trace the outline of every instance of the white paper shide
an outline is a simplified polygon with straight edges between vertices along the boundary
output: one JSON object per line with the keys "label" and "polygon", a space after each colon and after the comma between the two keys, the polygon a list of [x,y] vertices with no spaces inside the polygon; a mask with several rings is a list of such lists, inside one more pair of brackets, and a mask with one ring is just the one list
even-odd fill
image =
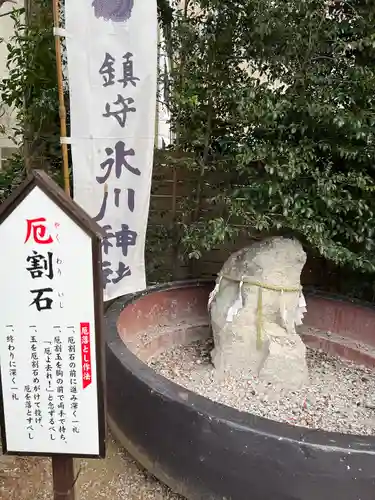
{"label": "white paper shide", "polygon": [[70,99],[71,137],[75,201],[104,229],[103,256],[104,299],[108,300],[145,288],[145,273],[144,252],[149,206],[155,136],[155,124],[157,81],[157,15],[156,0],[131,1],[127,0],[93,0],[87,1],[65,0],[65,18],[67,57]]}
{"label": "white paper shide", "polygon": [[1,375],[5,420],[6,443],[8,452],[54,454],[99,455],[99,435],[95,324],[93,286],[92,239],[36,185],[0,226],[0,239],[2,243],[2,258],[0,262],[1,289],[0,344]]}

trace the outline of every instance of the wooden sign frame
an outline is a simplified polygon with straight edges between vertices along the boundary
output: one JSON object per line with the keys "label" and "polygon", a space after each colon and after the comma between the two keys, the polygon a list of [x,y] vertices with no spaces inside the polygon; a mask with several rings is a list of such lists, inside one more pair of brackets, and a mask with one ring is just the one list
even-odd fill
{"label": "wooden sign frame", "polygon": [[82,208],[77,205],[44,171],[34,170],[29,174],[27,178],[0,207],[0,226],[13,212],[36,186],[78,226],[91,238],[92,246],[93,292],[96,347],[97,398],[98,408],[98,423],[99,451],[98,455],[47,453],[28,453],[16,452],[8,449],[5,422],[5,415],[2,383],[0,370],[0,422],[3,453],[7,455],[24,456],[61,456],[73,458],[104,458],[106,450],[106,398],[105,375],[105,347],[103,335],[103,309],[102,263],[101,250],[103,234],[101,227],[91,219]]}

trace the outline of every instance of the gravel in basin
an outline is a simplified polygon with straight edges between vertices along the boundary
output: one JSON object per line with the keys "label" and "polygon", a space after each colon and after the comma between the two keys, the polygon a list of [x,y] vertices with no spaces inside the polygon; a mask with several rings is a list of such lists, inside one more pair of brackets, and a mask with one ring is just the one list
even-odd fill
{"label": "gravel in basin", "polygon": [[307,359],[310,377],[310,384],[301,390],[292,392],[276,392],[272,385],[264,383],[256,377],[245,380],[238,380],[228,376],[219,379],[211,362],[209,354],[212,348],[211,340],[195,342],[187,346],[177,346],[150,360],[149,364],[155,371],[183,387],[212,400],[239,410],[278,421],[305,427],[351,434],[375,435],[375,372],[371,370],[337,358],[331,357],[320,351],[307,348]]}

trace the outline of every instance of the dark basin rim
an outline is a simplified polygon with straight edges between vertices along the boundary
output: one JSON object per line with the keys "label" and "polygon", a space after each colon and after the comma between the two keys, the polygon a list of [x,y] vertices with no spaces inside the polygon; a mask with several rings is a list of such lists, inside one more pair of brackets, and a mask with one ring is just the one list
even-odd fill
{"label": "dark basin rim", "polygon": [[[118,335],[117,328],[117,318],[121,311],[144,296],[159,292],[176,289],[206,286],[210,284],[213,280],[189,280],[155,285],[145,290],[118,298],[106,306],[106,321],[110,323],[107,332],[107,345],[122,364],[129,371],[153,392],[157,392],[162,398],[179,402],[188,411],[198,412],[209,420],[221,421],[227,426],[232,426],[236,431],[253,432],[278,441],[291,441],[301,448],[306,445],[331,451],[345,452],[349,449],[351,454],[357,453],[375,455],[375,436],[362,436],[323,431],[294,426],[247,413],[210,400],[200,395],[182,387],[158,374],[135,356],[126,346]],[[334,296],[320,292],[309,292],[308,288],[305,293],[332,300],[353,303],[366,307],[375,307],[356,301],[349,301],[342,297]],[[181,392],[188,393],[189,397],[187,401],[180,397]],[[112,322],[116,314],[116,323]]]}

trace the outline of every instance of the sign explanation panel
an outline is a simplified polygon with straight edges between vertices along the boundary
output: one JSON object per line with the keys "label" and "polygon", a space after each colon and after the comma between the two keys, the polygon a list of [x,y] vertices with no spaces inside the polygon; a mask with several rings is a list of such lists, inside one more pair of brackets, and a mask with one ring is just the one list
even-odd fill
{"label": "sign explanation panel", "polygon": [[36,171],[0,209],[0,237],[1,245],[0,276],[0,352],[2,415],[1,424],[4,453],[28,455],[36,454],[49,455],[61,454],[82,457],[102,457],[105,453],[105,420],[104,407],[102,321],[103,310],[101,276],[101,230],[45,173]]}

